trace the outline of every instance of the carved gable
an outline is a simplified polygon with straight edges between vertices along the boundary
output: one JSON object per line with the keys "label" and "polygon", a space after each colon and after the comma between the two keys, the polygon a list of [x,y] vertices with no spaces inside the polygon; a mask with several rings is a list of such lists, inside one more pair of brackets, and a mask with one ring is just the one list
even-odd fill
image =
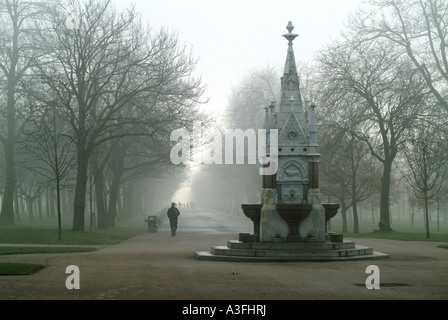
{"label": "carved gable", "polygon": [[278,180],[283,182],[292,181],[304,183],[308,183],[308,176],[307,171],[303,165],[298,161],[294,160],[291,160],[287,162],[280,168],[278,175]]}
{"label": "carved gable", "polygon": [[288,145],[307,144],[307,140],[305,136],[304,132],[295,114],[294,113],[290,113],[285,123],[285,124],[281,130],[279,137],[279,145]]}

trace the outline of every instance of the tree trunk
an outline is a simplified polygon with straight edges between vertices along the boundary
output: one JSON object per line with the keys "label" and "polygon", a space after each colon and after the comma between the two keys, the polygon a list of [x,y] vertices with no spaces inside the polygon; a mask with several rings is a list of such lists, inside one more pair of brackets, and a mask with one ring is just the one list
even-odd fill
{"label": "tree trunk", "polygon": [[19,210],[21,213],[26,214],[27,210],[25,203],[25,199],[24,201],[23,197],[20,197],[18,202],[19,204]]}
{"label": "tree trunk", "polygon": [[5,140],[4,147],[5,164],[6,176],[4,190],[4,194],[1,211],[0,220],[0,225],[11,226],[15,225],[14,212],[14,208],[13,204],[14,200],[15,184],[16,175],[14,154],[15,144],[16,123],[15,114],[15,95],[17,83],[16,70],[19,57],[18,50],[18,35],[19,33],[17,15],[11,17],[13,26],[12,42],[11,59],[9,73],[7,77],[7,105],[6,116],[7,136]]}
{"label": "tree trunk", "polygon": [[45,200],[45,205],[46,217],[48,220],[51,216],[50,211],[50,207],[49,192],[50,192],[48,188],[46,189]]}
{"label": "tree trunk", "polygon": [[391,182],[390,178],[391,174],[392,161],[387,160],[384,162],[383,175],[381,181],[381,185],[380,208],[380,221],[378,225],[381,232],[382,231],[391,231],[390,222],[390,205],[389,207],[390,199],[390,188]]}
{"label": "tree trunk", "polygon": [[49,202],[50,208],[49,206],[50,216],[51,218],[55,218],[56,216],[56,212],[55,203],[56,203],[54,191],[52,188],[49,191]]}
{"label": "tree trunk", "polygon": [[350,151],[351,173],[351,191],[352,205],[353,217],[354,233],[357,234],[359,233],[359,224],[358,220],[357,203],[357,190],[356,171],[354,153],[354,146],[353,142],[354,138],[352,135],[350,142]]}
{"label": "tree trunk", "polygon": [[342,198],[341,205],[341,212],[343,225],[342,226],[342,233],[346,233],[348,232],[347,225],[347,207],[344,200]]}
{"label": "tree trunk", "polygon": [[353,220],[354,226],[353,233],[358,234],[359,232],[359,224],[358,217],[357,206],[357,202],[355,201],[354,200],[352,208],[353,212]]}
{"label": "tree trunk", "polygon": [[75,190],[73,220],[72,231],[84,231],[85,225],[85,219],[84,215],[85,207],[85,201],[87,188],[88,172],[88,163],[89,157],[85,151],[81,150],[78,153],[77,173]]}
{"label": "tree trunk", "polygon": [[[117,199],[117,217],[118,221],[120,221],[122,216],[123,216],[123,202],[122,197],[123,189],[123,185],[121,182],[120,186]],[[120,190],[121,188],[121,192],[120,194]]]}
{"label": "tree trunk", "polygon": [[8,137],[5,146],[4,150],[5,156],[5,167],[6,175],[3,200],[2,203],[0,221],[2,225],[7,226],[15,226],[15,221],[13,204],[14,200],[15,182],[15,171],[14,148],[15,140],[14,136],[15,128],[15,124],[10,124],[10,121],[15,122],[14,120],[9,120],[10,116],[9,117],[10,112],[8,107]]}
{"label": "tree trunk", "polygon": [[117,202],[119,194],[119,190],[120,186],[122,173],[123,173],[121,169],[117,168],[113,173],[112,184],[111,182],[110,191],[109,202],[108,211],[109,225],[113,227],[115,227],[115,223],[117,212]]}
{"label": "tree trunk", "polygon": [[429,199],[428,198],[427,192],[424,193],[425,211],[424,209],[425,216],[425,220],[426,238],[428,239],[430,238],[429,221],[428,204]]}
{"label": "tree trunk", "polygon": [[34,201],[30,200],[26,202],[28,203],[29,222],[30,221],[34,221],[33,203],[33,202]]}
{"label": "tree trunk", "polygon": [[57,209],[58,227],[58,240],[61,240],[62,227],[61,224],[61,198],[60,181],[59,175],[57,174],[58,176],[56,180],[56,191],[57,205]]}
{"label": "tree trunk", "polygon": [[61,193],[61,197],[63,205],[63,208],[64,216],[67,215],[71,215],[70,195],[69,191],[64,191],[66,192]]}
{"label": "tree trunk", "polygon": [[102,168],[100,168],[99,163],[98,155],[93,153],[91,162],[94,179],[95,191],[96,207],[97,217],[98,229],[107,229],[109,228],[107,212],[106,213],[104,191],[105,181]]}
{"label": "tree trunk", "polygon": [[42,202],[42,197],[40,194],[37,198],[37,205],[38,209],[39,219],[43,219],[43,215]]}
{"label": "tree trunk", "polygon": [[20,218],[19,201],[18,192],[17,194],[17,189],[16,187],[14,198],[14,208],[15,216],[17,217],[17,221],[18,221],[22,220]]}

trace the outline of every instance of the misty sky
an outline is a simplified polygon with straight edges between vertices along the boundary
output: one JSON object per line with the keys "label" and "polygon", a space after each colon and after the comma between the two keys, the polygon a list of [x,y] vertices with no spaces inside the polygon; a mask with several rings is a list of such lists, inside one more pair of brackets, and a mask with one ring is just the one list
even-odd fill
{"label": "misty sky", "polygon": [[[253,68],[263,68],[269,65],[282,70],[287,53],[287,40],[281,36],[287,32],[286,27],[291,20],[295,28],[293,32],[300,35],[294,42],[295,57],[300,63],[312,60],[314,53],[327,44],[330,39],[338,36],[346,23],[350,14],[356,11],[363,0],[132,0],[112,0],[118,9],[134,4],[137,10],[152,28],[166,27],[177,33],[181,44],[192,50],[193,56],[199,58],[196,75],[201,77],[207,88],[206,95],[211,99],[204,109],[220,114],[225,107],[232,87],[238,85],[243,76]],[[189,188],[187,184],[179,190],[175,196],[176,201],[188,201]]]}
{"label": "misty sky", "polygon": [[[152,28],[157,28],[164,26],[177,33],[181,42],[191,49],[194,56],[200,59],[197,69],[197,75],[201,76],[208,89],[206,95],[212,99],[205,109],[218,112],[225,107],[230,91],[251,68],[270,66],[282,68],[286,56],[287,42],[281,35],[287,33],[286,26],[289,20],[296,26],[293,32],[300,35],[294,42],[296,60],[305,62],[312,59],[313,53],[326,44],[330,38],[336,38],[347,21],[349,14],[357,10],[363,0],[165,0],[133,0],[137,10]],[[113,0],[117,8],[128,7],[132,1],[124,0]]]}

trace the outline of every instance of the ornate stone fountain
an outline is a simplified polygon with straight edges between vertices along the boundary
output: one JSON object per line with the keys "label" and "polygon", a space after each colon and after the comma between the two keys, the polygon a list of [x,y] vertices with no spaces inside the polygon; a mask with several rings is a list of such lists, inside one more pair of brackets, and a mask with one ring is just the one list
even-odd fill
{"label": "ornate stone fountain", "polygon": [[378,258],[389,257],[370,248],[358,246],[352,241],[344,241],[342,234],[327,234],[327,224],[337,213],[340,204],[321,204],[318,174],[319,153],[318,146],[318,129],[315,112],[316,106],[309,101],[302,102],[299,77],[297,71],[292,41],[299,35],[292,33],[294,26],[289,22],[287,26],[288,33],[283,35],[288,41],[288,50],[281,85],[281,100],[277,111],[274,100],[266,110],[266,120],[264,127],[268,133],[272,130],[278,130],[278,141],[271,141],[270,133],[266,135],[266,143],[268,154],[272,154],[273,148],[278,148],[278,159],[270,157],[270,163],[264,166],[275,165],[278,169],[276,173],[262,176],[261,204],[241,204],[244,213],[253,223],[253,234],[249,237],[242,237],[238,240],[228,241],[227,246],[212,247],[211,252],[196,252],[197,259],[221,260],[254,261],[328,260]]}

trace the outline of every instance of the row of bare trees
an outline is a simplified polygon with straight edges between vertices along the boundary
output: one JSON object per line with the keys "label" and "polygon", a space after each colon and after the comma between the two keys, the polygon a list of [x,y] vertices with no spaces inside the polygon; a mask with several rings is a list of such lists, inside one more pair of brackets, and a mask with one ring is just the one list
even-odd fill
{"label": "row of bare trees", "polygon": [[5,161],[4,194],[0,219],[3,225],[14,225],[14,196],[17,170],[28,170],[39,176],[40,183],[49,183],[55,188],[60,210],[60,191],[67,186],[73,187],[73,230],[83,231],[85,227],[86,196],[89,188],[89,175],[93,175],[98,227],[104,228],[115,225],[120,189],[125,181],[150,179],[159,184],[163,172],[169,172],[169,135],[174,128],[190,126],[193,120],[204,119],[198,108],[204,89],[200,79],[194,76],[196,61],[186,49],[178,43],[177,36],[163,28],[155,32],[144,25],[133,7],[118,12],[107,0],[32,2],[21,0],[2,0],[1,8],[2,29],[0,43],[0,62],[3,100],[7,104],[1,106],[2,131],[0,137]]}
{"label": "row of bare trees", "polygon": [[[381,165],[380,212],[379,228],[383,231],[391,230],[390,221],[390,200],[391,178],[395,165],[405,167],[401,172],[407,181],[410,189],[416,197],[424,199],[426,208],[426,230],[429,238],[427,204],[429,199],[446,190],[447,168],[447,108],[448,86],[446,53],[448,30],[448,5],[445,1],[429,0],[425,1],[373,1],[368,12],[360,12],[348,22],[348,31],[339,40],[332,43],[318,56],[318,86],[315,97],[325,109],[323,123],[334,136],[340,132],[366,145],[369,152]],[[424,144],[425,148],[418,147],[419,143]]]}

